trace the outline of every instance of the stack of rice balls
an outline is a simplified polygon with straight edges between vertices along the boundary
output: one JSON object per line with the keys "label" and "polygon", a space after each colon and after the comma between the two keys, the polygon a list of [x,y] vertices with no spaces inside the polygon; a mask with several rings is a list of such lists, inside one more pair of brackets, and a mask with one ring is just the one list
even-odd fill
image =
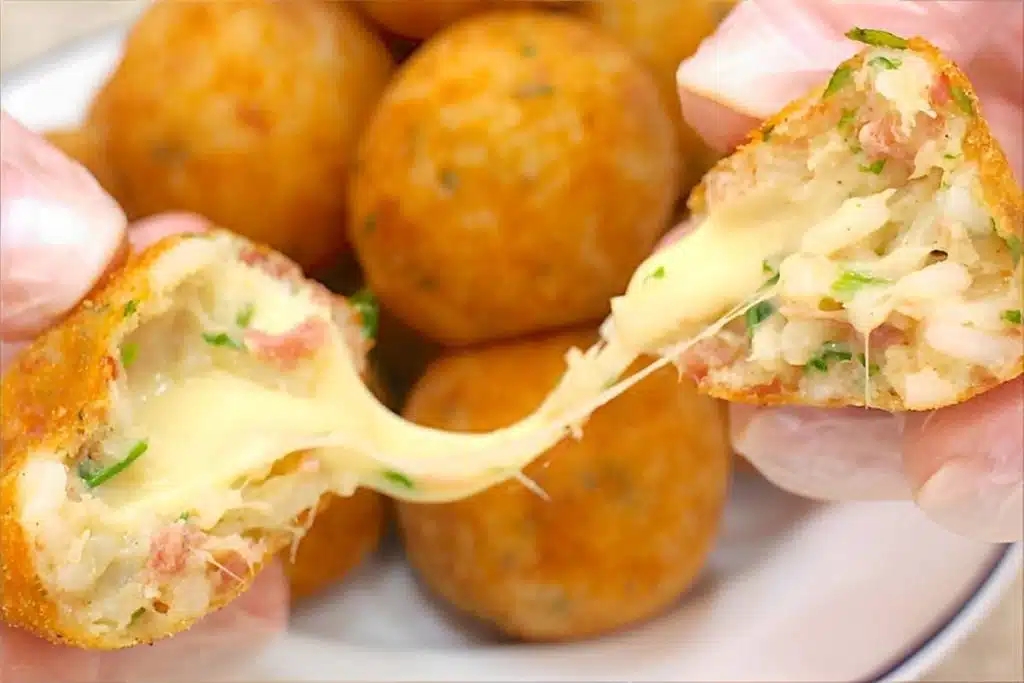
{"label": "stack of rice balls", "polygon": [[[502,427],[529,413],[560,377],[567,349],[592,342],[609,303],[677,218],[682,199],[713,159],[681,118],[673,72],[732,6],[728,0],[287,0],[160,0],[148,7],[129,33],[120,63],[95,98],[80,129],[50,132],[50,139],[89,168],[134,219],[166,211],[188,211],[282,251],[342,294],[365,286],[381,306],[373,379],[392,408],[420,424],[468,433]],[[647,619],[675,605],[700,573],[715,539],[731,470],[722,408],[668,368],[594,414],[581,440],[557,444],[515,480],[454,504],[395,504],[370,491],[321,501],[308,536],[285,560],[296,600],[317,600],[375,551],[393,516],[409,562],[427,590],[514,638],[557,641],[596,635]]]}

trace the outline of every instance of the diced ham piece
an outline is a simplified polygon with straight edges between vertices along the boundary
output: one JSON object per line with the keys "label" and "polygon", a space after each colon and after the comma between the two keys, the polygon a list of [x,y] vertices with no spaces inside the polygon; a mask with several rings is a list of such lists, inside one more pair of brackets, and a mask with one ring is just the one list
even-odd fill
{"label": "diced ham piece", "polygon": [[188,559],[192,551],[201,545],[205,537],[202,531],[186,523],[177,522],[157,531],[151,539],[150,544],[150,554],[146,567],[157,580],[165,580],[181,573],[186,568]]}
{"label": "diced ham piece", "polygon": [[878,120],[870,121],[861,128],[858,135],[858,140],[865,152],[870,158],[879,159],[884,159],[893,157],[906,159],[908,155],[905,145],[907,141],[903,136],[899,126],[898,118],[894,115],[888,114]]}
{"label": "diced ham piece", "polygon": [[311,317],[290,330],[280,334],[274,334],[258,330],[248,330],[245,334],[246,346],[258,357],[272,362],[283,370],[292,370],[302,361],[313,357],[329,340],[329,327],[327,322],[321,318]]}
{"label": "diced ham piece", "polygon": [[243,250],[240,256],[240,260],[248,265],[258,268],[274,278],[303,283],[305,279],[300,267],[288,258],[278,253],[269,251],[264,251],[251,247]]}
{"label": "diced ham piece", "polygon": [[907,333],[892,325],[884,324],[879,327],[871,331],[869,335],[869,346],[873,350],[883,351],[892,346],[903,344],[907,343]]}
{"label": "diced ham piece", "polygon": [[944,74],[940,74],[934,82],[930,91],[930,97],[933,104],[937,107],[941,107],[947,104],[951,99],[951,85],[948,77]]}
{"label": "diced ham piece", "polygon": [[710,370],[727,365],[739,358],[742,353],[742,349],[719,338],[711,338],[700,341],[681,356],[679,363],[682,372],[696,381],[702,381]]}

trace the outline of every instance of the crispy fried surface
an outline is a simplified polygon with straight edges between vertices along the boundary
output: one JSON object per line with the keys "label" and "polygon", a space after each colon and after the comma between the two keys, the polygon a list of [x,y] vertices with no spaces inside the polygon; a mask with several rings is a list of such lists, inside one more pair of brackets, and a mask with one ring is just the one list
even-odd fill
{"label": "crispy fried surface", "polygon": [[[981,105],[966,75],[934,46],[921,38],[911,38],[907,48],[925,58],[938,73],[948,78],[950,85],[961,89],[971,101],[975,114],[969,117],[963,147],[965,160],[978,164],[985,203],[995,219],[994,228],[998,236],[1024,238],[1024,192],[1015,178],[1006,157],[986,122]],[[794,118],[805,120],[828,113],[832,106],[823,96],[823,86],[803,98],[792,102],[752,133],[748,141],[733,154],[722,160],[706,175],[690,197],[689,207],[696,216],[707,212],[709,187],[729,185],[734,177],[746,173],[753,166],[754,152],[768,143],[766,131],[771,131],[772,142],[787,139],[785,131],[775,131],[781,122]],[[700,385],[700,390],[714,397],[729,401],[767,406],[808,405],[808,399],[799,391],[776,384],[760,387],[755,391],[738,391],[703,380]],[[957,397],[955,403],[964,402],[1022,374],[1024,365],[1022,360],[1005,376],[980,378]],[[892,412],[907,410],[897,394],[878,395],[872,400],[871,407]],[[860,395],[815,402],[817,407],[863,406],[863,400]],[[843,63],[857,71],[863,64],[863,54],[859,54]]]}
{"label": "crispy fried surface", "polygon": [[656,78],[667,110],[676,129],[682,171],[680,189],[683,198],[715,160],[715,156],[699,136],[683,119],[676,82],[676,73],[681,62],[693,54],[702,40],[711,34],[736,0],[588,0],[579,3],[581,15],[596,23],[606,32],[619,40],[645,61]]}
{"label": "crispy fried surface", "polygon": [[283,552],[284,565],[293,601],[301,601],[341,581],[377,548],[384,529],[385,519],[385,498],[370,489],[359,489],[350,497],[328,495],[322,500],[311,527],[298,545],[293,561],[288,551]]}
{"label": "crispy fried surface", "polygon": [[463,21],[431,40],[405,64],[381,102],[360,144],[358,169],[351,184],[350,235],[370,286],[389,310],[423,335],[447,345],[461,345],[513,336],[595,319],[608,311],[608,298],[620,291],[666,227],[676,194],[678,161],[671,122],[664,109],[654,79],[633,55],[580,19],[549,13],[523,11],[490,13]]}
{"label": "crispy fried surface", "polygon": [[[102,638],[61,619],[57,605],[45,591],[34,563],[34,550],[17,516],[24,505],[19,473],[30,459],[52,453],[70,462],[88,439],[104,432],[112,412],[110,386],[119,370],[115,343],[132,316],[144,315],[147,303],[160,294],[152,289],[148,272],[165,255],[187,240],[207,239],[208,235],[180,235],[166,238],[141,254],[130,257],[123,268],[110,274],[61,324],[38,337],[16,360],[3,378],[0,400],[4,412],[0,425],[0,528],[0,616],[6,624],[27,630],[49,641],[89,649],[112,649],[138,644],[126,641],[121,633],[115,638]],[[210,611],[229,603],[249,586],[262,567],[262,561],[227,589],[219,591]],[[283,534],[264,538],[270,555],[284,547],[291,538]],[[186,620],[160,635],[172,635],[193,625]],[[274,253],[265,246],[253,245],[261,253]]]}
{"label": "crispy fried surface", "polygon": [[[595,413],[585,426],[582,441],[565,440],[532,463],[524,472],[550,499],[544,499],[514,480],[457,503],[397,505],[408,558],[429,587],[458,608],[491,623],[512,636],[540,640],[572,639],[601,633],[642,620],[667,608],[687,589],[703,565],[715,537],[725,497],[730,460],[721,408],[715,401],[698,395],[689,382],[679,383],[675,370],[667,367]],[[565,369],[563,355],[573,344],[584,348],[596,338],[592,330],[568,332],[453,353],[434,363],[413,390],[404,413],[417,423],[450,430],[480,432],[508,425],[535,408]]]}
{"label": "crispy fried surface", "polygon": [[136,218],[170,210],[188,210],[287,254],[308,270],[328,267],[346,247],[344,188],[358,137],[394,66],[386,46],[346,3],[308,0],[223,2],[160,1],[147,9],[128,36],[122,61],[93,104],[92,121],[102,130],[127,211]]}

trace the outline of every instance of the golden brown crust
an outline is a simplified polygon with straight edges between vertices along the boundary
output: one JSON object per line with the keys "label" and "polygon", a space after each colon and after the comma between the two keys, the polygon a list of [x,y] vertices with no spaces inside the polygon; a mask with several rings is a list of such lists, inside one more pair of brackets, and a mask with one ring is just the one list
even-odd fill
{"label": "golden brown crust", "polygon": [[[145,315],[146,306],[158,293],[152,289],[149,273],[157,261],[184,241],[215,236],[216,232],[203,235],[179,235],[164,239],[140,255],[134,255],[81,303],[64,322],[41,335],[21,354],[3,378],[0,401],[4,408],[4,418],[0,424],[0,553],[0,616],[5,624],[21,628],[51,642],[89,649],[116,649],[137,644],[119,633],[100,636],[61,619],[59,607],[47,592],[35,566],[33,544],[18,520],[22,508],[19,473],[36,454],[55,453],[70,461],[84,444],[106,428],[111,410],[110,386],[121,366],[112,353],[131,315]],[[249,586],[263,565],[259,562],[245,579],[219,591],[209,610],[213,611],[230,602]],[[268,556],[280,550],[290,539],[284,536],[264,539]],[[182,621],[156,637],[171,635],[191,627],[192,621]],[[259,253],[279,255],[264,246],[253,245]]]}
{"label": "golden brown crust", "polygon": [[[292,602],[301,601],[341,581],[364,561],[378,547],[386,519],[385,498],[373,490],[360,488],[351,496],[345,497],[329,494],[323,497],[312,525],[300,542],[292,559],[287,549],[282,554]],[[304,514],[299,522],[306,520]]]}
{"label": "golden brown crust", "polygon": [[[974,90],[963,72],[934,46],[924,39],[916,37],[908,40],[908,49],[920,55],[949,81],[950,86],[961,89],[972,103],[974,115],[966,115],[968,124],[963,144],[964,158],[977,164],[985,201],[995,220],[995,233],[1004,238],[1014,236],[1020,240],[1024,235],[1024,193],[1016,180],[1004,152],[992,134]],[[815,117],[827,111],[831,105],[822,99],[823,85],[806,96],[790,103],[751,133],[749,139],[730,156],[720,161],[705,177],[691,195],[688,205],[694,215],[706,213],[708,185],[722,181],[722,177],[737,173],[748,165],[756,149],[766,142],[767,134],[792,117],[805,119]],[[716,385],[706,379],[700,383],[701,390],[711,396],[728,401],[766,406],[811,405],[806,396],[795,387],[787,387],[777,384],[742,390]],[[980,378],[957,397],[953,404],[964,402],[1024,373],[1024,360],[1017,363],[1005,376]],[[871,407],[892,412],[909,410],[894,391],[886,395],[873,397]],[[817,407],[864,406],[863,396],[851,396],[838,399],[816,401],[812,404]],[[855,70],[862,66],[865,50],[843,63]],[[943,406],[934,406],[930,408],[912,410],[930,410]],[[776,134],[785,139],[785,131]]]}

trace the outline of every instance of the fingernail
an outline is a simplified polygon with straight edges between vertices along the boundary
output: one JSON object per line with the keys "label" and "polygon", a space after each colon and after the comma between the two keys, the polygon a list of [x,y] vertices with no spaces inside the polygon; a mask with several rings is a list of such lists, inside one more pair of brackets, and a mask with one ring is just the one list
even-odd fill
{"label": "fingernail", "polygon": [[0,166],[0,300],[0,336],[6,340],[25,340],[62,318],[87,293],[121,245],[124,237],[125,217],[122,211],[87,172],[40,138],[24,129],[5,116],[2,133],[4,138]]}
{"label": "fingernail", "polygon": [[965,463],[951,462],[940,469],[925,483],[916,496],[917,503],[932,519],[958,534],[996,543],[1017,541],[1024,537],[1024,489],[1020,477],[1013,478],[993,479]]}
{"label": "fingernail", "polygon": [[136,251],[141,251],[166,237],[176,234],[205,232],[210,229],[211,225],[205,218],[196,214],[184,212],[175,212],[155,216],[140,220],[133,225],[129,231],[129,238],[132,248]]}

